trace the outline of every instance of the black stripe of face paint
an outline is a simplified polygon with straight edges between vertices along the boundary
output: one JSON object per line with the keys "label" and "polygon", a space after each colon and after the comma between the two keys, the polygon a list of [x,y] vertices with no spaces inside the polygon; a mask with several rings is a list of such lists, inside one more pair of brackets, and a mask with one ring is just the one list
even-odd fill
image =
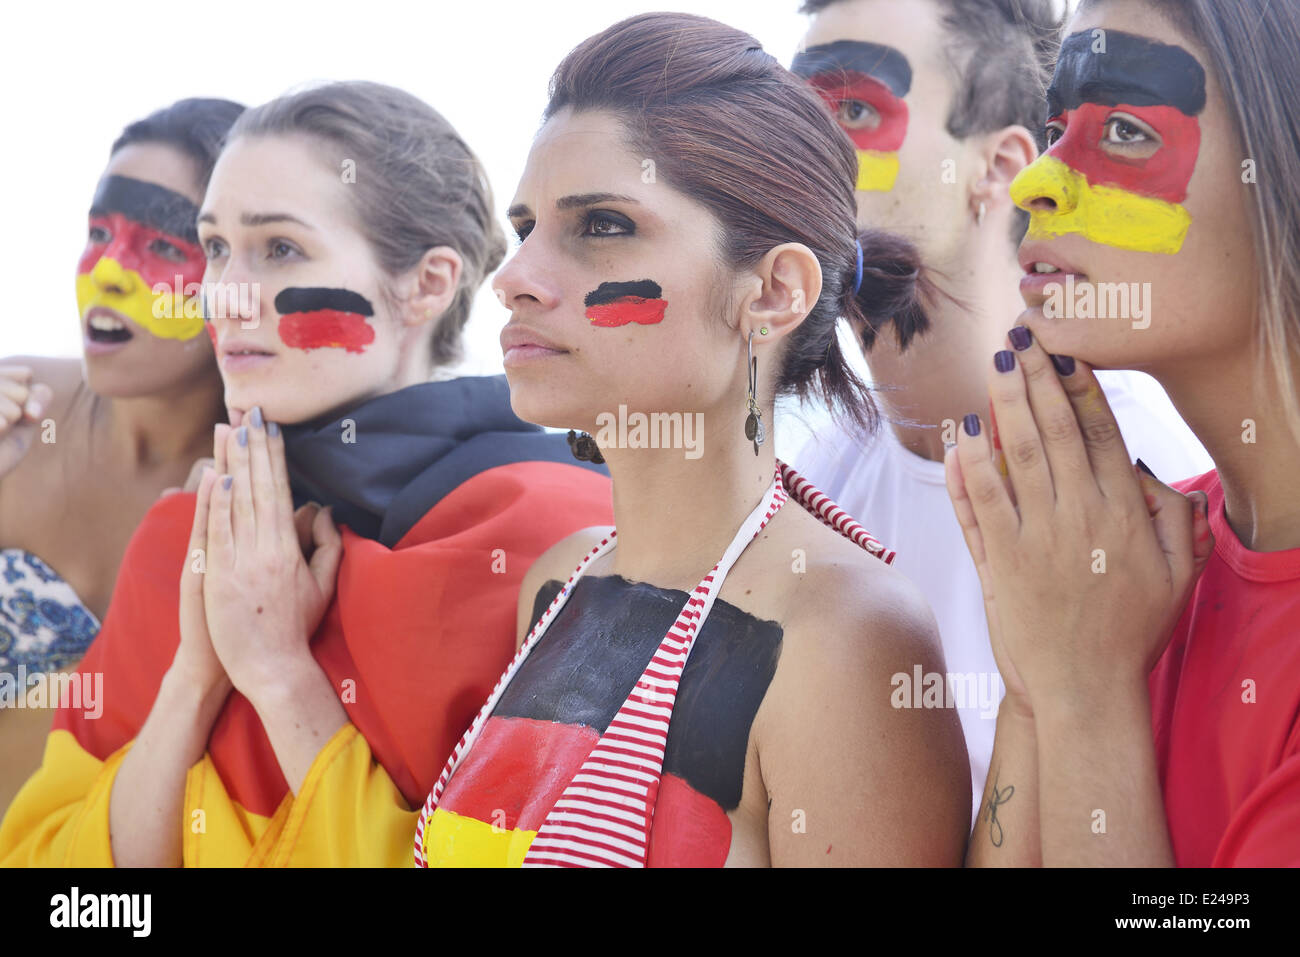
{"label": "black stripe of face paint", "polygon": [[633,296],[648,299],[662,299],[662,290],[658,284],[650,280],[640,280],[627,282],[605,282],[584,297],[584,306],[589,307],[611,303],[624,297]]}
{"label": "black stripe of face paint", "polygon": [[304,287],[291,287],[283,290],[277,295],[274,303],[276,311],[281,315],[329,310],[344,313],[353,313],[371,317],[374,313],[372,304],[363,296],[351,290],[336,288]]}
{"label": "black stripe of face paint", "polygon": [[187,197],[156,184],[112,174],[101,179],[92,201],[90,216],[106,216],[116,212],[130,219],[196,245],[198,244],[197,227],[198,208]]}
{"label": "black stripe of face paint", "polygon": [[[1062,45],[1052,84],[1048,90],[1048,118],[1084,104],[1148,106],[1171,105],[1190,117],[1198,114],[1206,103],[1205,72],[1196,59],[1182,47],[1165,44],[1139,36],[1116,31],[1080,31],[1069,36]],[[1094,52],[1094,44],[1099,49],[1104,32],[1105,52]]]}
{"label": "black stripe of face paint", "polygon": [[855,72],[873,77],[884,83],[900,99],[910,91],[912,72],[909,62],[901,52],[892,47],[863,41],[841,40],[812,47],[797,54],[792,63],[790,71],[806,79],[828,73]]}

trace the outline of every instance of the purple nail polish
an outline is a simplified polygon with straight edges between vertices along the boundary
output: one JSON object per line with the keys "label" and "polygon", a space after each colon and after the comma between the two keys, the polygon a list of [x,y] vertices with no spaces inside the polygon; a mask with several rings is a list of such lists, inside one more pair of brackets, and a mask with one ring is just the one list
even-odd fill
{"label": "purple nail polish", "polygon": [[1007,350],[1003,350],[996,353],[994,358],[995,362],[995,366],[1000,373],[1007,373],[1013,370],[1015,366],[1015,356],[1013,352]]}
{"label": "purple nail polish", "polygon": [[1069,356],[1059,355],[1052,355],[1051,359],[1059,375],[1063,377],[1068,377],[1075,371],[1076,365],[1074,358]]}
{"label": "purple nail polish", "polygon": [[241,426],[237,431],[237,442],[240,447],[246,447],[248,440],[248,430],[246,426]]}
{"label": "purple nail polish", "polygon": [[225,475],[222,479],[222,486],[223,490],[228,490],[232,487],[233,481],[233,476],[229,475]]}
{"label": "purple nail polish", "polygon": [[1022,351],[1028,348],[1032,342],[1032,336],[1027,327],[1021,326],[1016,326],[1009,331],[1008,337],[1013,347],[1016,351]]}
{"label": "purple nail polish", "polygon": [[251,410],[250,419],[251,423],[254,428],[261,429],[264,423],[260,406],[256,406]]}
{"label": "purple nail polish", "polygon": [[963,420],[963,427],[968,436],[975,437],[980,434],[980,422],[979,418],[976,414],[972,413],[966,415]]}
{"label": "purple nail polish", "polygon": [[277,423],[273,422],[267,423],[267,432],[270,437],[276,437],[280,434],[280,429]]}

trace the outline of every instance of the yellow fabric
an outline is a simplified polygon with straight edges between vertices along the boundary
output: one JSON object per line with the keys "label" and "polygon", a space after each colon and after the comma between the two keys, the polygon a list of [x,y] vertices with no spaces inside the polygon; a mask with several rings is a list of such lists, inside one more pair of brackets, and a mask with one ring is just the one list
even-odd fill
{"label": "yellow fabric", "polygon": [[[369,747],[354,725],[348,723],[330,739],[312,764],[298,798],[288,794],[272,818],[250,813],[231,799],[207,753],[187,774],[182,818],[182,861],[189,867],[276,866],[410,866],[417,813],[407,809],[398,789],[372,756]],[[102,762],[83,750],[70,732],[55,729],[48,738],[42,766],[22,788],[0,825],[0,866],[113,866],[109,824],[109,803],[116,774],[131,742]]]}
{"label": "yellow fabric", "polygon": [[520,867],[537,832],[528,830],[508,830],[437,807],[427,821],[425,833],[425,859],[429,867]]}

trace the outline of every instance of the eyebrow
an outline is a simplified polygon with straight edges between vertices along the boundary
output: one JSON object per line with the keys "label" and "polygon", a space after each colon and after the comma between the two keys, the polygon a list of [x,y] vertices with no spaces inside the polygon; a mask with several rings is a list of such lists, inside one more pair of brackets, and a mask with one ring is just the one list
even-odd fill
{"label": "eyebrow", "polygon": [[[604,202],[619,202],[630,203],[639,205],[639,201],[630,196],[606,192],[595,192],[583,194],[573,194],[559,198],[555,204],[557,209],[562,210],[581,208]],[[507,217],[511,219],[531,215],[531,208],[526,204],[517,204],[507,209]]]}
{"label": "eyebrow", "polygon": [[[284,213],[243,213],[240,218],[241,225],[248,227],[256,227],[272,223],[291,222],[302,226],[307,229],[315,230],[310,224],[290,214]],[[216,216],[211,212],[203,212],[198,217],[198,222],[216,225]]]}

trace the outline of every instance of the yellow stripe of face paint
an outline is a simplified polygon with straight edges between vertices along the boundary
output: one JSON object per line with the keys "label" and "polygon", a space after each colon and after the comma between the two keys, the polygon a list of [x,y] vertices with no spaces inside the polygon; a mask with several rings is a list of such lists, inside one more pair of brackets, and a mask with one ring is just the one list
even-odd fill
{"label": "yellow stripe of face paint", "polygon": [[506,830],[467,816],[462,816],[439,807],[428,820],[425,831],[425,859],[431,867],[520,867],[536,833],[528,830]]}
{"label": "yellow stripe of face paint", "polygon": [[1155,198],[1140,196],[1118,187],[1089,184],[1085,176],[1054,157],[1042,156],[1019,173],[1011,184],[1010,194],[1014,202],[1024,210],[1025,204],[1037,198],[1048,198],[1055,202],[1057,208],[1049,210],[1030,209],[1029,239],[1042,239],[1073,233],[1081,234],[1090,240],[1126,250],[1171,254],[1179,252],[1191,222],[1191,216],[1183,206]]}
{"label": "yellow stripe of face paint", "polygon": [[898,153],[867,150],[857,150],[859,163],[856,187],[857,191],[888,191],[893,188],[899,168]]}
{"label": "yellow stripe of face paint", "polygon": [[137,271],[124,269],[110,257],[101,257],[91,272],[76,276],[76,289],[79,312],[82,317],[94,306],[105,306],[123,314],[158,338],[188,340],[200,334],[204,327],[201,304],[197,298],[175,297],[174,286],[156,296]]}

